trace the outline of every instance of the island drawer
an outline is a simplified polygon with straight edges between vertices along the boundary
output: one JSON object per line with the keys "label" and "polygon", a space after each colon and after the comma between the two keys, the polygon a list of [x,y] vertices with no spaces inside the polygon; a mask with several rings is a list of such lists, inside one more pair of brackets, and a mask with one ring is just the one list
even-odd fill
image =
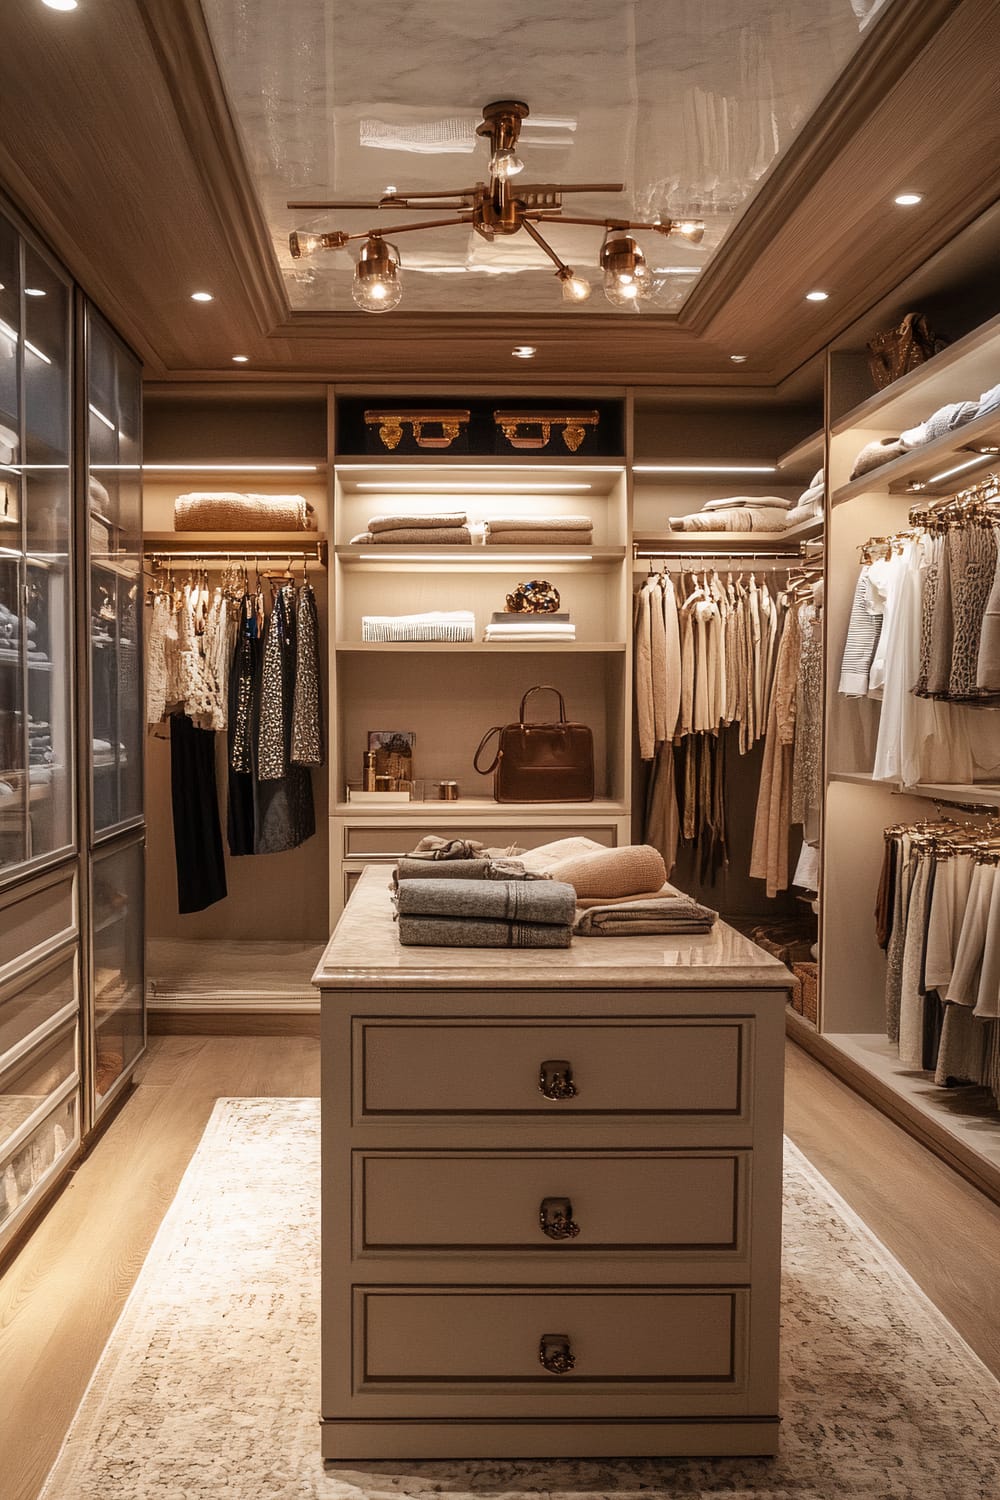
{"label": "island drawer", "polygon": [[450,1249],[529,1252],[563,1257],[613,1249],[688,1255],[693,1251],[712,1252],[731,1258],[745,1254],[751,1167],[751,1153],[737,1150],[617,1151],[548,1152],[414,1151],[358,1151],[353,1156],[355,1255]]}
{"label": "island drawer", "polygon": [[391,1116],[431,1119],[489,1116],[564,1118],[595,1115],[688,1117],[748,1120],[750,1108],[749,1070],[753,1047],[753,1017],[735,1016],[608,1017],[553,1021],[495,1017],[469,1019],[357,1017],[353,1025],[353,1090],[355,1119],[384,1119]]}
{"label": "island drawer", "polygon": [[518,1386],[524,1391],[526,1412],[542,1393],[603,1386],[656,1387],[707,1392],[738,1389],[746,1384],[746,1335],[750,1292],[742,1287],[624,1289],[584,1288],[568,1291],[515,1287],[496,1289],[355,1286],[354,1291],[355,1390],[363,1392],[408,1383],[415,1389],[450,1386]]}

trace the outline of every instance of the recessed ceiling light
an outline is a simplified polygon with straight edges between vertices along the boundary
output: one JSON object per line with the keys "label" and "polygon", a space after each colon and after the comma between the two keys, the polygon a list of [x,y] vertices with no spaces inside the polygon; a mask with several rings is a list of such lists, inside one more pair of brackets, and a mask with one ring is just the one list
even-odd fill
{"label": "recessed ceiling light", "polygon": [[894,203],[900,206],[913,206],[921,203],[924,195],[912,192],[904,192],[895,196]]}
{"label": "recessed ceiling light", "polygon": [[806,300],[817,302],[825,301],[830,296],[828,292],[821,290],[811,290],[806,295]]}
{"label": "recessed ceiling light", "polygon": [[33,297],[43,297],[47,294],[43,289],[32,287],[24,287],[25,295]]}
{"label": "recessed ceiling light", "polygon": [[748,356],[744,354],[733,354],[729,356],[731,362],[739,364],[747,362]]}
{"label": "recessed ceiling light", "polygon": [[43,4],[54,10],[67,12],[76,9],[78,4],[78,0],[43,0]]}
{"label": "recessed ceiling light", "polygon": [[395,196],[399,189],[394,185],[387,185],[384,190],[384,196]]}
{"label": "recessed ceiling light", "polygon": [[513,348],[511,352],[513,357],[524,359],[532,359],[536,354],[538,349],[534,346],[526,345],[520,345]]}
{"label": "recessed ceiling light", "polygon": [[197,291],[191,294],[191,300],[204,303],[210,302],[215,299],[211,293],[204,291]]}
{"label": "recessed ceiling light", "polygon": [[249,361],[249,357],[245,355],[237,355],[232,357],[232,362],[241,363],[245,363]]}

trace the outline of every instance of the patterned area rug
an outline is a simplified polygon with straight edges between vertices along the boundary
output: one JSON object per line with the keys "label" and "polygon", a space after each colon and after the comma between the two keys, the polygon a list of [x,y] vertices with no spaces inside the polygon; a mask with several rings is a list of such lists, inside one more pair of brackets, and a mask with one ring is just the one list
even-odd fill
{"label": "patterned area rug", "polygon": [[514,1500],[523,1495],[580,1499],[653,1500],[660,1496],[699,1500],[858,1500],[995,1500],[1000,1492],[1000,1386],[892,1257],[793,1146],[786,1143],[782,1452],[777,1459],[377,1463],[360,1470],[324,1466],[319,1456],[318,1399],[319,1103],[315,1099],[221,1099],[168,1213],[42,1493],[42,1500],[438,1500]]}

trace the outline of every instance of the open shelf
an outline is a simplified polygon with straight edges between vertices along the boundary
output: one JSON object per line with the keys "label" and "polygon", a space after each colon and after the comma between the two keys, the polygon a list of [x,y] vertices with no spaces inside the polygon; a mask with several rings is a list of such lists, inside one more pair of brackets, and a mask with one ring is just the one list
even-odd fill
{"label": "open shelf", "polygon": [[556,563],[562,566],[586,566],[592,563],[609,565],[622,560],[627,552],[623,546],[616,547],[581,545],[578,549],[569,544],[548,547],[525,545],[511,547],[487,545],[431,546],[413,545],[344,544],[334,547],[335,555],[341,562],[350,566],[376,566],[390,564],[413,563],[422,568],[434,569],[470,565],[479,571],[496,565],[506,571],[511,562],[536,563],[541,566]]}
{"label": "open shelf", "polygon": [[777,460],[777,467],[780,474],[801,475],[806,484],[823,464],[825,447],[825,435],[823,429],[818,429],[781,454]]}
{"label": "open shelf", "polygon": [[614,642],[577,640],[573,641],[561,640],[543,641],[536,640],[523,642],[501,641],[451,642],[447,641],[425,642],[338,642],[335,649],[339,653],[370,652],[392,654],[400,651],[424,654],[464,654],[541,653],[620,654],[626,651],[626,642]]}
{"label": "open shelf", "polygon": [[820,515],[778,532],[703,532],[671,531],[635,535],[633,546],[640,551],[653,551],[659,547],[668,551],[681,550],[696,556],[707,550],[721,553],[747,551],[763,548],[787,548],[792,557],[796,556],[799,542],[823,535],[825,521]]}
{"label": "open shelf", "polygon": [[372,802],[338,802],[333,811],[340,817],[350,816],[352,821],[370,816],[383,817],[387,812],[393,819],[400,817],[417,822],[431,818],[438,822],[442,817],[459,821],[468,814],[475,814],[477,821],[494,820],[508,823],[514,816],[520,824],[535,820],[547,822],[558,816],[569,820],[604,815],[625,816],[629,805],[616,799],[598,798],[588,802],[500,803],[492,797],[463,796],[455,800],[446,801],[433,799],[388,804],[382,809]]}
{"label": "open shelf", "polygon": [[[142,473],[145,478],[159,482],[169,482],[173,479],[203,478],[212,481],[220,489],[226,488],[238,490],[242,481],[255,478],[270,484],[307,483],[326,475],[330,466],[325,457],[274,460],[202,459],[167,461],[152,461],[142,465]],[[93,472],[101,472],[101,464],[91,465]]]}
{"label": "open shelf", "polygon": [[[837,506],[856,497],[884,490],[900,495],[912,494],[913,503],[918,503],[922,495],[952,494],[981,478],[992,469],[1000,468],[1000,455],[969,452],[979,446],[1000,446],[1000,408],[930,442],[910,451],[837,488],[832,495],[830,504]],[[969,460],[977,460],[954,472],[950,472]],[[912,484],[921,484],[919,492],[909,490]]]}
{"label": "open shelf", "polygon": [[979,804],[984,807],[1000,807],[1000,784],[994,783],[985,784],[952,784],[922,783],[903,788],[907,794],[948,802]]}
{"label": "open shelf", "polygon": [[566,491],[572,493],[575,485],[588,481],[592,494],[608,493],[625,471],[626,459],[618,456],[596,459],[590,457],[574,458],[571,454],[506,453],[499,456],[437,453],[390,455],[386,454],[346,455],[336,460],[336,473],[344,491],[354,492],[379,478],[381,469],[387,483],[404,482],[408,468],[425,482],[429,470],[440,469],[442,479],[450,488],[461,476],[463,469],[469,473],[469,491],[475,493],[476,476],[483,478],[492,471],[498,484],[514,470],[520,487],[533,469],[545,477],[546,487],[558,482],[558,475],[564,472]]}

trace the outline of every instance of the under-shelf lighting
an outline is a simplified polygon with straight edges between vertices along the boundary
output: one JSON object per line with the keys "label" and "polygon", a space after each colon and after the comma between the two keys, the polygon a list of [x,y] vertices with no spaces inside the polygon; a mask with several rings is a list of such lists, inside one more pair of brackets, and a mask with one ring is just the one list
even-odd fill
{"label": "under-shelf lighting", "polygon": [[353,487],[359,491],[433,493],[448,491],[502,494],[511,493],[557,493],[590,491],[593,487],[590,483],[576,482],[547,483],[541,482],[536,484],[480,481],[471,478],[466,482],[397,481],[393,482],[359,482]]}
{"label": "under-shelf lighting", "polygon": [[593,562],[593,554],[562,552],[530,553],[508,553],[495,546],[483,547],[456,546],[444,553],[419,552],[404,554],[389,551],[387,547],[361,545],[356,560],[367,562],[448,562],[468,562],[470,555],[503,564],[516,562],[542,565],[553,562]]}
{"label": "under-shelf lighting", "polygon": [[88,403],[88,408],[91,414],[110,430],[115,432],[115,424],[102,412],[91,403]]}
{"label": "under-shelf lighting", "polygon": [[964,462],[949,468],[934,475],[929,476],[926,482],[930,484],[939,482],[976,465],[981,465],[985,462],[988,455],[977,454],[976,456]]}
{"label": "under-shelf lighting", "polygon": [[633,473],[691,473],[720,474],[771,474],[776,472],[776,465],[682,464],[642,465],[638,464],[633,466]]}
{"label": "under-shelf lighting", "polygon": [[242,464],[202,462],[193,460],[181,463],[147,463],[143,465],[145,471],[188,473],[186,472],[236,473],[256,474],[261,473],[316,473],[319,466],[315,464],[262,464],[246,463]]}

